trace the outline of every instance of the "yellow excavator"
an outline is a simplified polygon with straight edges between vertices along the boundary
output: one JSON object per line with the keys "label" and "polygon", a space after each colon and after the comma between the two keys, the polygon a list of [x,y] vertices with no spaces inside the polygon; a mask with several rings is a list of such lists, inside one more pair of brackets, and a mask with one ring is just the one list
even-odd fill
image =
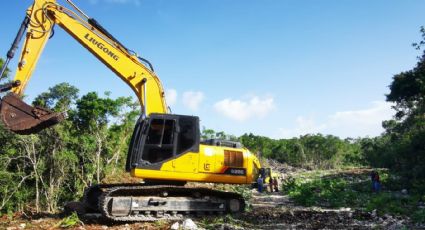
{"label": "yellow excavator", "polygon": [[24,38],[23,46],[13,81],[0,86],[0,92],[9,92],[1,98],[0,111],[1,119],[6,129],[19,134],[31,134],[56,124],[67,117],[63,114],[53,112],[43,108],[31,106],[22,101],[21,97],[47,41],[52,35],[53,26],[58,25],[118,76],[133,90],[141,105],[141,115],[135,126],[127,156],[126,170],[134,177],[142,179],[142,184],[99,184],[87,188],[82,202],[84,209],[79,209],[80,213],[88,213],[99,214],[108,219],[115,221],[149,221],[161,219],[179,219],[186,215],[204,213],[234,213],[244,211],[245,201],[239,194],[209,189],[184,186],[186,182],[220,183],[233,184],[250,184],[257,180],[261,168],[259,160],[238,142],[213,139],[200,141],[199,118],[195,116],[178,115],[169,113],[160,79],[155,75],[152,65],[122,44],[94,19],[89,17],[72,2],[68,0],[69,8],[60,5],[54,0],[36,0],[28,9],[0,73],[2,77],[20,42]]}

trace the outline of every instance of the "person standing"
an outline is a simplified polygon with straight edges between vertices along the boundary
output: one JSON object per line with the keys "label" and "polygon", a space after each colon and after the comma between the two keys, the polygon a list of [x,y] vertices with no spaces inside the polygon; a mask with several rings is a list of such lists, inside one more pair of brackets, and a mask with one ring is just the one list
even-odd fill
{"label": "person standing", "polygon": [[379,173],[376,171],[372,171],[370,177],[371,177],[372,185],[372,192],[380,192],[381,188],[380,179]]}
{"label": "person standing", "polygon": [[260,175],[257,180],[258,192],[261,193],[263,192],[263,179]]}
{"label": "person standing", "polygon": [[380,177],[378,172],[377,173],[376,171],[374,180],[375,186],[374,185],[375,192],[379,193],[381,189]]}
{"label": "person standing", "polygon": [[273,191],[274,178],[270,177],[269,182],[269,186],[271,194]]}
{"label": "person standing", "polygon": [[279,192],[278,184],[278,180],[275,176],[275,178],[273,178],[273,184],[274,190],[275,192]]}
{"label": "person standing", "polygon": [[372,186],[372,192],[375,192],[375,179],[376,171],[372,171],[370,175]]}

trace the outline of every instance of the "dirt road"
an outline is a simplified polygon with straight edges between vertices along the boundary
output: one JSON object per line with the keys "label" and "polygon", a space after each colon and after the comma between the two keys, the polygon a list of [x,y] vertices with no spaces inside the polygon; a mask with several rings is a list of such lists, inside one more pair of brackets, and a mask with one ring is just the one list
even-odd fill
{"label": "dirt road", "polygon": [[251,211],[243,215],[242,219],[246,222],[245,228],[251,227],[257,229],[286,229],[290,228],[294,229],[369,229],[373,228],[392,229],[399,229],[407,223],[404,219],[394,217],[387,215],[382,217],[378,217],[375,212],[369,212],[354,210],[349,208],[333,209],[326,209],[318,207],[304,207],[295,205],[287,196],[278,194],[259,194],[255,192],[253,196],[253,207]]}

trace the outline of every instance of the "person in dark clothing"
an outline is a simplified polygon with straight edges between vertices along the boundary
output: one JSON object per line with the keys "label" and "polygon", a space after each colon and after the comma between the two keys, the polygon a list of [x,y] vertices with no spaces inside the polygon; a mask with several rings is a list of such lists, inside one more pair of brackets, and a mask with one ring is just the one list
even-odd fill
{"label": "person in dark clothing", "polygon": [[275,192],[279,192],[278,186],[278,182],[277,178],[273,178],[273,184],[274,190]]}
{"label": "person in dark clothing", "polygon": [[271,177],[270,176],[269,183],[270,192],[273,192],[273,187],[274,179]]}
{"label": "person in dark clothing", "polygon": [[381,188],[380,179],[379,173],[376,171],[372,171],[370,177],[371,175],[372,187],[372,192],[380,192]]}
{"label": "person in dark clothing", "polygon": [[374,183],[375,183],[374,189],[375,187],[375,192],[379,193],[381,189],[380,177],[378,172],[376,172],[375,175]]}
{"label": "person in dark clothing", "polygon": [[260,175],[257,180],[258,192],[261,193],[263,192],[263,179]]}

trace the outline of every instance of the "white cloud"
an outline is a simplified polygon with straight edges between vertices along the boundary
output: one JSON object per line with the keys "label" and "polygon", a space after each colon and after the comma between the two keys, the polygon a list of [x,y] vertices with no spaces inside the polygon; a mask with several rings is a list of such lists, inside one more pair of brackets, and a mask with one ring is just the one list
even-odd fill
{"label": "white cloud", "polygon": [[187,91],[183,93],[182,101],[184,106],[192,110],[196,111],[199,107],[200,103],[202,102],[204,98],[204,94],[202,92],[196,91],[198,92],[191,91]]}
{"label": "white cloud", "polygon": [[368,109],[354,111],[350,111],[338,112],[334,114],[329,117],[328,128],[329,132],[333,132],[345,137],[352,136],[350,137],[364,136],[368,135],[373,136],[379,135],[383,130],[382,125],[382,121],[391,119],[394,114],[394,110],[391,109],[392,104],[387,102],[381,101],[377,101],[372,103],[372,107]]}
{"label": "white cloud", "polygon": [[322,124],[316,124],[315,120],[311,117],[307,118],[300,116],[296,119],[296,126],[291,129],[280,129],[280,133],[281,137],[286,138],[294,137],[311,133],[319,133],[336,135],[343,138],[348,137],[353,137],[376,136],[383,132],[382,121],[390,119],[393,116],[394,112],[391,108],[392,104],[382,101],[375,101],[370,108],[359,110],[337,112],[327,117],[327,119]]}
{"label": "white cloud", "polygon": [[282,137],[286,138],[295,137],[310,133],[318,133],[323,131],[323,129],[327,126],[324,124],[319,124],[321,125],[316,124],[316,123],[312,117],[308,117],[308,118],[302,116],[298,116],[295,121],[296,127],[292,129],[280,129],[281,138]]}
{"label": "white cloud", "polygon": [[241,122],[248,120],[252,118],[262,118],[268,115],[270,111],[271,111],[275,108],[274,101],[273,97],[267,97],[261,100],[258,96],[254,96],[245,101],[241,100],[233,100],[229,98],[220,101],[215,103],[214,107],[217,112],[233,120]]}
{"label": "white cloud", "polygon": [[176,90],[174,89],[168,89],[166,90],[165,91],[165,95],[166,101],[168,106],[172,106],[175,105],[176,101],[177,101],[177,97],[178,95]]}

